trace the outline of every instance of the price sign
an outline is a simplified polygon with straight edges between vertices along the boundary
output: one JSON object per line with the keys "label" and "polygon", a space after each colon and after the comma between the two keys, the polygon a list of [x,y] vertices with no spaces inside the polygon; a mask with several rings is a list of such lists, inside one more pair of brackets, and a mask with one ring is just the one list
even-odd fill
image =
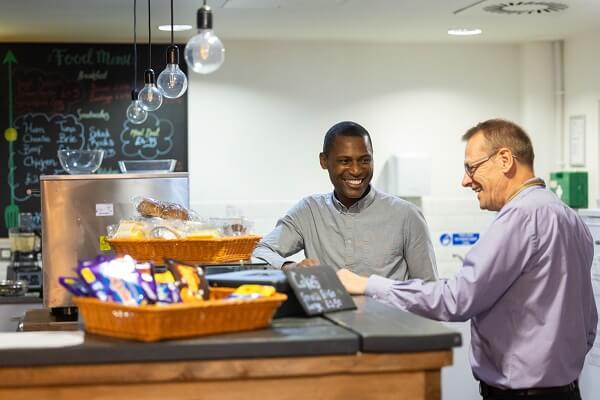
{"label": "price sign", "polygon": [[291,269],[285,272],[287,277],[288,282],[296,296],[298,301],[307,315],[316,315],[334,311],[357,309],[351,297],[347,292],[338,278],[335,271],[332,267],[322,265],[317,267]]}

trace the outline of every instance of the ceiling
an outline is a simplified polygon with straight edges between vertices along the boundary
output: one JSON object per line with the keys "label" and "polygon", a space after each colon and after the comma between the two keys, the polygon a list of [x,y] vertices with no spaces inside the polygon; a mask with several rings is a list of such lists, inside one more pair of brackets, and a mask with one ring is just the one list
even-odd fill
{"label": "ceiling", "polygon": [[[475,0],[209,0],[214,12],[214,29],[222,40],[324,40],[406,42],[517,42],[564,39],[583,32],[600,30],[600,0],[558,0],[545,3],[564,3],[569,7],[562,11],[518,15],[498,14],[485,11],[485,7],[504,4],[507,10],[522,11],[528,8],[548,6],[521,3],[540,3],[515,1],[512,7],[508,1],[490,0],[479,1]],[[132,42],[133,0],[0,0],[0,42]],[[169,42],[169,32],[159,32],[156,27],[170,22],[168,0],[152,0],[153,42]],[[174,0],[175,23],[195,26],[196,10],[203,3],[199,0]],[[138,39],[143,41],[147,40],[147,0],[138,0]],[[481,28],[484,34],[474,37],[452,37],[447,35],[448,28]],[[175,34],[175,41],[185,42],[195,33],[195,29]]]}

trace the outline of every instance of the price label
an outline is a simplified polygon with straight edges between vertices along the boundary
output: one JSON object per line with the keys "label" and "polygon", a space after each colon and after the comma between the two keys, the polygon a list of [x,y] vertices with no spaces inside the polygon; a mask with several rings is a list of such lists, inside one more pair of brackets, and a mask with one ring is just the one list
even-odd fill
{"label": "price label", "polygon": [[329,266],[323,265],[321,266],[306,268],[296,268],[286,271],[287,280],[303,309],[307,315],[316,315],[336,311],[352,309],[356,309],[356,306],[351,297],[345,289],[339,279],[334,269]]}

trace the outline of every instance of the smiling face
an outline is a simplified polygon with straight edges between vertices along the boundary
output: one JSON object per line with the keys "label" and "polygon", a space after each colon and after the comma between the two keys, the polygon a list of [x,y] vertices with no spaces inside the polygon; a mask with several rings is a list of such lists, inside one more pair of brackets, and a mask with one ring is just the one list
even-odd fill
{"label": "smiling face", "polygon": [[320,164],[323,169],[327,169],[337,197],[339,201],[347,207],[349,207],[361,198],[366,192],[373,175],[373,153],[367,137],[363,136],[349,136],[337,135],[334,140],[328,153],[320,153]]}
{"label": "smiling face", "polygon": [[[484,137],[481,131],[471,137],[467,142],[465,152],[465,164],[476,167],[473,176],[465,173],[462,182],[462,186],[469,187],[476,193],[480,204],[480,208],[492,211],[497,211],[501,209],[506,200],[506,194],[507,186],[501,164],[501,161]],[[476,161],[485,160],[488,156],[492,156],[484,162],[477,164]]]}

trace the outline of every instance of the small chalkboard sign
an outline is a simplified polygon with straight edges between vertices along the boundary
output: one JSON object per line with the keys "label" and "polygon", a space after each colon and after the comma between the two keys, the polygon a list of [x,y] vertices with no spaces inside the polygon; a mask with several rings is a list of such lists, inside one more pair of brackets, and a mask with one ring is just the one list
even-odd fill
{"label": "small chalkboard sign", "polygon": [[287,280],[302,307],[307,315],[316,315],[334,311],[357,309],[352,298],[345,289],[336,274],[334,268],[324,265],[306,268],[294,268],[286,271]]}

